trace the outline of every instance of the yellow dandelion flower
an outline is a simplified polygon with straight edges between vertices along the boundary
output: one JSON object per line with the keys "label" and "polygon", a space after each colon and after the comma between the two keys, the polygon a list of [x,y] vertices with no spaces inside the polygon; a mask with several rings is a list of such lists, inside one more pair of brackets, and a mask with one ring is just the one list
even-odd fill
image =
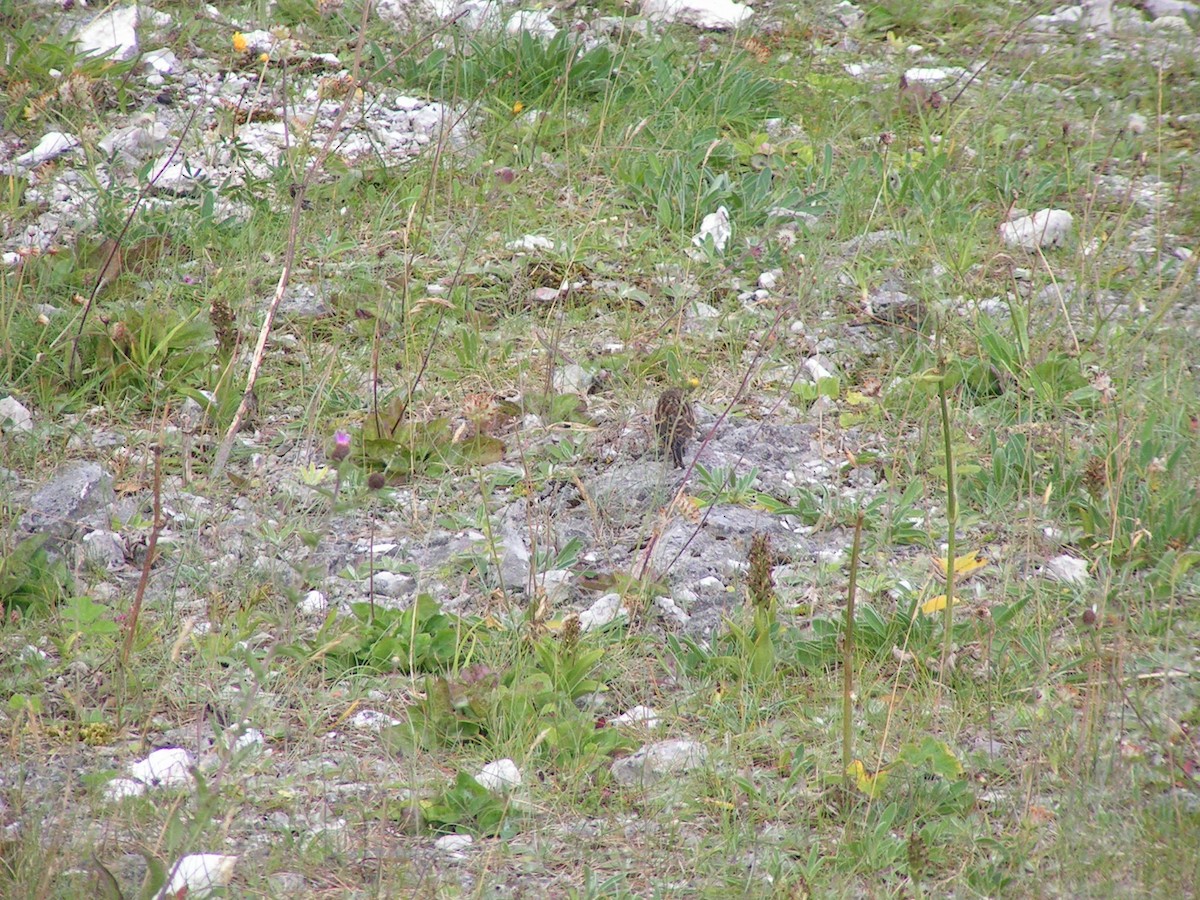
{"label": "yellow dandelion flower", "polygon": [[259,55],[259,62],[265,64],[269,61],[269,53],[264,52]]}
{"label": "yellow dandelion flower", "polygon": [[512,111],[514,115],[519,115],[523,111],[524,107],[523,101],[516,101],[512,107]]}
{"label": "yellow dandelion flower", "polygon": [[245,36],[240,32],[235,32],[232,38],[232,45],[236,53],[245,53],[248,47],[248,42]]}

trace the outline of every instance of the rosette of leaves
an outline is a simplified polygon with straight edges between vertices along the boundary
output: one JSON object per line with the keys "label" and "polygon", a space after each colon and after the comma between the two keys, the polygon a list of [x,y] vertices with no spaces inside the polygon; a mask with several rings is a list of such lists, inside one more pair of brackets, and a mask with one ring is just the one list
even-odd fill
{"label": "rosette of leaves", "polygon": [[449,471],[497,462],[504,456],[504,442],[481,431],[460,435],[452,428],[450,419],[443,417],[422,421],[406,420],[406,401],[398,396],[376,414],[368,417],[363,426],[363,445],[368,469],[377,471],[382,470],[390,480],[403,480],[419,475],[436,477]]}
{"label": "rosette of leaves", "polygon": [[318,635],[318,645],[333,644],[325,655],[330,664],[340,671],[355,670],[382,673],[399,671],[411,674],[421,672],[443,672],[452,669],[464,655],[474,640],[477,623],[460,616],[444,613],[437,601],[427,594],[422,594],[405,610],[373,608],[367,603],[358,603],[351,606],[355,621],[347,631],[331,642],[328,635]]}
{"label": "rosette of leaves", "polygon": [[47,539],[46,534],[36,534],[24,539],[0,559],[0,610],[6,613],[12,610],[26,611],[36,608],[49,609],[70,593],[72,581],[65,562],[61,559],[52,559],[43,546]]}

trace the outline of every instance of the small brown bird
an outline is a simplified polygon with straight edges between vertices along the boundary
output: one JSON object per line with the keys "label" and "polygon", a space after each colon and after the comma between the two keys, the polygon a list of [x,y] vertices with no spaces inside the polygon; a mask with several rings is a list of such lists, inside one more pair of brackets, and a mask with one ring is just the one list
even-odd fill
{"label": "small brown bird", "polygon": [[931,89],[926,85],[920,82],[909,82],[906,76],[902,73],[899,83],[899,95],[902,111],[910,115],[919,117],[924,113],[939,110],[944,103],[944,99],[940,92]]}
{"label": "small brown bird", "polygon": [[688,441],[694,434],[696,427],[694,411],[686,391],[681,388],[669,388],[661,394],[654,411],[654,424],[659,441],[664,451],[669,451],[674,467],[683,468],[683,455]]}

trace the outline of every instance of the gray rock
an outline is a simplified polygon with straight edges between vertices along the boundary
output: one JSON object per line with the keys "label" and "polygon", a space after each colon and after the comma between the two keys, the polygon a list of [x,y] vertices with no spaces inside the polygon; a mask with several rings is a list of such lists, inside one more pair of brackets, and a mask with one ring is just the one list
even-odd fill
{"label": "gray rock", "polygon": [[1113,19],[1112,12],[1113,0],[1083,0],[1083,14],[1081,18],[1082,25],[1086,28],[1102,34],[1108,34],[1112,32]]}
{"label": "gray rock", "polygon": [[9,396],[0,400],[0,430],[26,432],[33,431],[32,416],[28,409],[13,397]]}
{"label": "gray rock", "polygon": [[586,610],[579,614],[580,625],[583,631],[588,632],[599,628],[610,623],[619,615],[625,615],[620,594],[616,593],[604,594]]}
{"label": "gray rock", "polygon": [[857,26],[865,17],[865,13],[860,9],[848,0],[843,0],[834,9],[834,14],[836,18],[845,28],[849,29]]}
{"label": "gray rock", "polygon": [[558,32],[557,27],[552,23],[550,10],[519,10],[513,14],[506,25],[506,31],[510,34],[519,34],[523,32],[527,32],[545,40],[552,39]]}
{"label": "gray rock", "polygon": [[1150,33],[1171,35],[1181,38],[1190,38],[1192,34],[1191,27],[1186,19],[1180,16],[1163,16],[1153,20],[1150,24]]}
{"label": "gray rock", "polygon": [[166,145],[170,136],[167,126],[146,116],[140,116],[136,124],[114,130],[104,137],[99,143],[98,147],[107,154],[118,154],[129,164],[134,164],[162,150]]}
{"label": "gray rock", "polygon": [[530,553],[526,545],[524,537],[511,523],[505,522],[501,549],[500,574],[506,590],[527,590],[530,570]]}
{"label": "gray rock", "polygon": [[564,569],[554,569],[535,575],[536,587],[543,591],[549,604],[555,606],[566,600],[570,593],[574,574],[571,570]]}
{"label": "gray rock", "polygon": [[[23,169],[35,168],[48,160],[74,149],[80,144],[79,139],[72,135],[60,132],[48,132],[33,149],[16,157],[10,166],[5,166],[1,171],[7,174]],[[27,192],[26,201],[30,202],[30,196]]]}
{"label": "gray rock", "polygon": [[71,538],[77,531],[82,520],[103,510],[114,498],[111,476],[95,463],[83,462],[68,465],[57,471],[50,481],[31,497],[28,510],[19,521],[24,531],[50,535],[49,545],[53,546]]}
{"label": "gray rock", "polygon": [[1071,232],[1074,218],[1066,210],[1050,209],[1042,209],[1032,215],[1018,218],[1001,224],[999,231],[1001,238],[1007,245],[1032,251],[1042,247],[1056,247],[1062,245]]}
{"label": "gray rock", "polygon": [[78,42],[76,50],[81,55],[92,55],[105,56],[112,61],[127,61],[133,59],[139,51],[136,29],[139,21],[138,6],[132,5],[108,8],[78,32],[76,38]]}
{"label": "gray rock", "polygon": [[308,284],[292,284],[279,307],[280,314],[289,315],[305,318],[321,318],[329,315],[333,311],[319,291],[319,288]]}
{"label": "gray rock", "polygon": [[1200,16],[1200,5],[1186,0],[1142,0],[1142,9],[1154,19],[1170,16],[1180,17],[1185,16]]}
{"label": "gray rock", "polygon": [[725,30],[736,29],[753,16],[753,9],[731,0],[642,0],[642,13],[653,22],[676,22],[707,30]]}
{"label": "gray rock", "polygon": [[686,626],[690,618],[688,614],[678,606],[675,600],[667,596],[659,596],[654,599],[653,604],[666,624],[675,628],[681,628]]}
{"label": "gray rock", "polygon": [[630,786],[652,784],[670,776],[683,774],[705,764],[708,754],[707,748],[699,742],[687,740],[669,740],[643,746],[631,756],[615,761],[611,769],[614,780],[621,785]]}
{"label": "gray rock", "polygon": [[196,161],[177,155],[173,159],[169,153],[156,160],[152,170],[157,176],[154,185],[154,190],[159,193],[163,193],[179,196],[190,196],[199,192],[209,181],[209,175],[203,165]]}
{"label": "gray rock", "polygon": [[398,597],[410,590],[413,584],[413,579],[408,576],[384,570],[376,572],[373,579],[374,589],[377,594],[389,597]]}
{"label": "gray rock", "polygon": [[88,561],[112,571],[121,567],[125,564],[126,556],[126,548],[124,539],[118,533],[102,529],[91,532],[84,536],[82,541],[84,555]]}
{"label": "gray rock", "polygon": [[660,468],[639,463],[615,465],[601,473],[587,485],[597,508],[603,511],[608,520],[625,524],[634,520],[665,499]]}
{"label": "gray rock", "polygon": [[276,896],[295,896],[303,892],[306,886],[306,879],[302,874],[294,872],[276,872],[267,877],[268,884]]}
{"label": "gray rock", "polygon": [[570,393],[587,394],[595,380],[595,376],[578,364],[569,364],[556,369],[553,376],[554,389],[561,394]]}
{"label": "gray rock", "polygon": [[691,523],[681,520],[673,522],[663,531],[655,542],[650,554],[649,565],[651,571],[662,574],[668,572],[681,560],[687,561],[684,556],[690,549],[694,555],[698,555],[701,548],[708,545],[708,541],[699,542],[694,533],[696,529]]}
{"label": "gray rock", "polygon": [[437,839],[434,844],[436,849],[448,855],[456,855],[472,846],[473,842],[473,836],[462,834],[448,834]]}
{"label": "gray rock", "polygon": [[160,75],[177,74],[183,69],[178,57],[170,50],[163,47],[144,54],[141,61],[141,68],[145,71],[150,71]]}

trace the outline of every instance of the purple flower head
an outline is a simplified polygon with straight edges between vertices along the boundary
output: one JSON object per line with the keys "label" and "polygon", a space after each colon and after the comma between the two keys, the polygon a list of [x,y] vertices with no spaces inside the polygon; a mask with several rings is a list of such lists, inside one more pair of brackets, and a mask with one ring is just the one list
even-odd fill
{"label": "purple flower head", "polygon": [[339,462],[345,459],[349,455],[351,447],[351,440],[350,435],[346,432],[340,430],[336,432],[334,437],[335,443],[334,447],[330,455],[332,459]]}

